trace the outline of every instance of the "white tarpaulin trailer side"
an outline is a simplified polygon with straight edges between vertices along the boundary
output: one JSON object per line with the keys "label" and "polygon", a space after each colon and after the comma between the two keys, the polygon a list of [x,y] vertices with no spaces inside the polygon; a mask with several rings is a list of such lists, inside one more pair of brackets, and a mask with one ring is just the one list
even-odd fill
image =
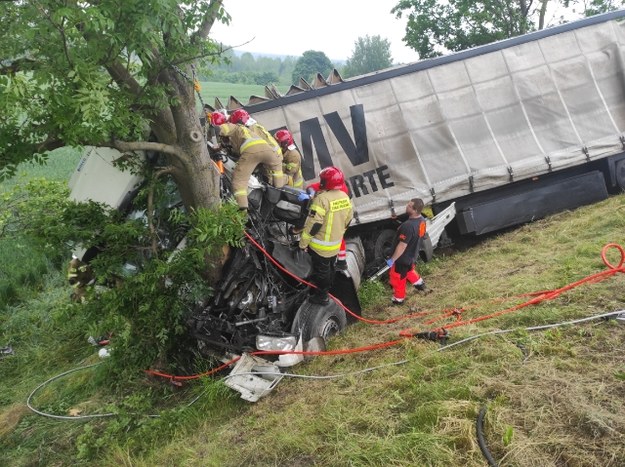
{"label": "white tarpaulin trailer side", "polygon": [[620,11],[440,58],[395,68],[246,107],[256,120],[271,130],[286,127],[292,132],[304,158],[303,169],[306,180],[314,179],[321,167],[334,164],[344,171],[349,182],[359,222],[365,223],[388,218],[393,206],[400,208],[412,197],[421,197],[427,202],[442,202],[608,156],[623,151],[622,137],[625,126],[624,24],[616,21],[625,11]]}

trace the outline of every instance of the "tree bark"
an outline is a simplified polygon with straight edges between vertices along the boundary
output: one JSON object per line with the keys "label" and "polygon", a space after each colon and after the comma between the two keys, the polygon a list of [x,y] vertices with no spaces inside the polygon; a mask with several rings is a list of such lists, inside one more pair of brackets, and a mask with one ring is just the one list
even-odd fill
{"label": "tree bark", "polygon": [[541,0],[541,6],[540,10],[539,15],[538,29],[540,30],[544,29],[544,25],[547,7],[549,0]]}

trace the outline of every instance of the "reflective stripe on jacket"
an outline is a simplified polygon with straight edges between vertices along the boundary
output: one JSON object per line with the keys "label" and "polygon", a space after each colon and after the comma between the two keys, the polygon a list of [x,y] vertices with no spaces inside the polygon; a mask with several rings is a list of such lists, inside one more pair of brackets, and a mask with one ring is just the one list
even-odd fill
{"label": "reflective stripe on jacket", "polygon": [[302,188],[304,181],[301,169],[301,155],[294,145],[290,145],[283,153],[283,164],[284,172],[288,177],[287,185],[297,188]]}
{"label": "reflective stripe on jacket", "polygon": [[256,135],[245,126],[238,124],[223,124],[231,126],[229,136],[231,143],[233,152],[240,156],[241,154],[251,147],[260,145],[264,145],[270,148],[269,144],[262,138]]}
{"label": "reflective stripe on jacket", "polygon": [[283,154],[280,146],[273,136],[261,125],[257,123],[255,123],[245,128],[250,130],[253,135],[262,139],[276,152],[279,154]]}
{"label": "reflective stripe on jacket", "polygon": [[320,191],[313,199],[309,215],[304,226],[299,246],[303,248],[309,247],[322,257],[332,257],[338,254],[343,236],[353,216],[353,208],[348,196],[340,190]]}

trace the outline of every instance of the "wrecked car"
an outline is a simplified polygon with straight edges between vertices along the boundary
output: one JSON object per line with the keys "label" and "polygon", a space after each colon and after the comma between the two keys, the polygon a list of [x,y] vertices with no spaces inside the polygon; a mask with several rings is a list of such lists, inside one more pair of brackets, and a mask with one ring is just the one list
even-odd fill
{"label": "wrecked car", "polygon": [[[238,353],[257,350],[293,350],[300,339],[305,343],[316,337],[326,339],[344,329],[347,323],[356,320],[343,307],[358,315],[361,311],[357,293],[365,266],[364,248],[359,238],[346,238],[347,252],[347,270],[337,272],[331,293],[341,304],[331,300],[327,305],[312,304],[307,301],[309,287],[305,283],[312,271],[311,258],[298,247],[299,236],[291,228],[302,226],[308,214],[307,201],[298,201],[299,190],[290,187],[276,188],[260,182],[253,175],[249,187],[249,212],[247,237],[242,247],[232,248],[223,269],[221,278],[214,288],[214,295],[199,304],[188,319],[189,332],[198,342],[200,352],[208,356],[220,352]],[[88,148],[70,180],[71,198],[77,201],[91,200],[105,203],[115,208],[127,209],[141,182],[141,177],[117,168],[114,162],[120,155],[116,150],[103,148]],[[73,256],[87,263],[94,255],[92,248],[77,248]],[[229,182],[229,173],[235,162],[222,155],[226,163],[222,188],[226,193]],[[136,211],[128,215],[137,215]]]}

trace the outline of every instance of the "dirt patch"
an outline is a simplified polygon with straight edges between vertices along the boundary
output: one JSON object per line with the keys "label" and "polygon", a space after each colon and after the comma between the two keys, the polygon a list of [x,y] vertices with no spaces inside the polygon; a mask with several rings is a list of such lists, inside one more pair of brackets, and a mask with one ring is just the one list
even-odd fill
{"label": "dirt patch", "polygon": [[13,431],[18,424],[25,415],[29,413],[29,410],[26,405],[22,404],[14,404],[4,409],[0,414],[0,438],[3,438]]}

